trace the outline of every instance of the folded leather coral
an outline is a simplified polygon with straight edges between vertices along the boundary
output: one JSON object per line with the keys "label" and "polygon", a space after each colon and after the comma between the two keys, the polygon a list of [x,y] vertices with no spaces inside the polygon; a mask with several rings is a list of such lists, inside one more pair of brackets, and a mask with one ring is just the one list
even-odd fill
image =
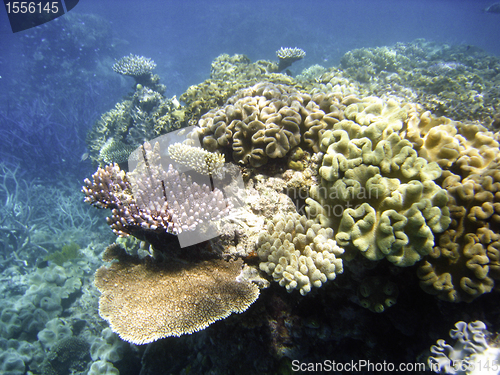
{"label": "folded leather coral", "polygon": [[343,113],[338,109],[341,105],[337,96],[333,95],[311,95],[299,92],[290,86],[262,82],[249,88],[238,91],[234,96],[229,99],[224,107],[210,111],[200,119],[199,124],[200,128],[199,133],[204,148],[210,151],[227,148],[232,149],[232,156],[235,161],[255,167],[263,166],[270,159],[286,157],[289,151],[303,142],[317,152],[319,136],[325,130],[330,128],[343,118]]}
{"label": "folded leather coral", "polygon": [[479,125],[457,122],[444,117],[435,117],[429,112],[418,112],[411,112],[406,131],[407,137],[422,156],[429,161],[436,161],[443,169],[442,186],[448,193],[448,207],[452,221],[448,229],[439,236],[436,245],[420,266],[417,272],[421,287],[427,292],[449,302],[470,302],[485,293],[491,292],[495,285],[495,281],[500,279],[500,237],[498,233],[500,229],[500,145],[496,135]]}
{"label": "folded leather coral", "polygon": [[336,242],[346,249],[347,258],[353,257],[355,248],[370,260],[387,259],[397,266],[410,266],[432,251],[434,244],[434,233],[444,232],[451,220],[447,205],[448,199],[447,192],[434,182],[441,174],[441,169],[436,162],[430,162],[419,156],[401,132],[407,113],[393,101],[383,102],[378,99],[368,98],[363,101],[349,105],[345,111],[347,119],[334,124],[333,129],[323,132],[320,141],[320,149],[325,153],[319,171],[321,178],[319,185],[311,187],[306,209],[309,215],[318,218],[323,226],[334,228]]}
{"label": "folded leather coral", "polygon": [[496,364],[500,356],[500,349],[493,343],[489,342],[486,324],[478,320],[468,323],[461,321],[457,322],[454,329],[450,330],[449,335],[455,341],[453,345],[447,344],[445,340],[439,339],[436,344],[432,346],[430,350],[432,355],[428,357],[428,364],[431,370],[437,373],[470,375],[490,373],[496,373],[497,369],[488,370],[490,364]]}

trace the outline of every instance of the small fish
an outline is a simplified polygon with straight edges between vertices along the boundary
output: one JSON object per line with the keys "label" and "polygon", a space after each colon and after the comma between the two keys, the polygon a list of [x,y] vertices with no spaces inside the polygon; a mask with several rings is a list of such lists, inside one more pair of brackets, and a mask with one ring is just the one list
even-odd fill
{"label": "small fish", "polygon": [[89,158],[89,154],[90,153],[86,152],[82,154],[80,160],[80,162],[82,162],[88,159]]}
{"label": "small fish", "polygon": [[487,13],[500,14],[500,2],[499,2],[491,5],[484,9],[483,11]]}

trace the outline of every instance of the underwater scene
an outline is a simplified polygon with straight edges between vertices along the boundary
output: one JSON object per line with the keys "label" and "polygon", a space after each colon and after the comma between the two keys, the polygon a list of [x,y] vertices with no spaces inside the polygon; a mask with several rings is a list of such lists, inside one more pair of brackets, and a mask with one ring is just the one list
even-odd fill
{"label": "underwater scene", "polygon": [[[0,375],[157,375],[405,374],[500,375],[500,2],[477,0],[215,1],[60,1],[5,2],[0,16]],[[22,18],[29,13],[41,13],[35,24]]]}

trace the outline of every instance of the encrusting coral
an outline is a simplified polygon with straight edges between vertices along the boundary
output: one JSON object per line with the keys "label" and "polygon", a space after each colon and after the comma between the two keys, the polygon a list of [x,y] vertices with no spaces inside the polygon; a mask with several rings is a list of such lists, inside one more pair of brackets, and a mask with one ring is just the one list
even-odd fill
{"label": "encrusting coral", "polygon": [[95,284],[102,294],[99,301],[99,310],[101,317],[108,321],[111,327],[122,339],[137,344],[149,343],[165,337],[182,335],[202,330],[215,321],[225,318],[234,312],[240,313],[246,310],[259,296],[259,288],[242,277],[242,260],[231,262],[218,259],[189,263],[171,260],[162,263],[154,262],[148,257],[141,261],[127,254],[117,245],[112,245],[105,251],[104,260],[110,261],[115,260],[109,268],[101,267],[95,274]]}
{"label": "encrusting coral", "polygon": [[323,228],[312,220],[298,214],[288,214],[286,215],[276,215],[273,219],[268,221],[266,230],[262,231],[257,242],[258,254],[261,261],[260,269],[271,275],[282,286],[286,287],[288,293],[297,288],[303,296],[311,291],[312,286],[319,288],[325,281],[335,279],[336,275],[343,272],[342,260],[337,258],[344,252],[333,240],[333,232],[331,228]]}

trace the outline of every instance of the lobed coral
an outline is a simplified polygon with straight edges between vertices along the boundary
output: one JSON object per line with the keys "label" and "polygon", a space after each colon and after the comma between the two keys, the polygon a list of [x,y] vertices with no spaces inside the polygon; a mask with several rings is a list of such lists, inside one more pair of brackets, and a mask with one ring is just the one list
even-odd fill
{"label": "lobed coral", "polygon": [[459,176],[451,174],[444,180],[443,185],[449,193],[451,199],[449,205],[453,220],[450,228],[441,235],[438,246],[434,248],[430,255],[420,267],[418,273],[422,288],[429,293],[438,295],[442,299],[453,302],[465,301],[469,302],[483,294],[492,291],[496,280],[500,280],[500,236],[498,232],[500,228],[500,175],[498,162],[494,162],[480,174],[471,174],[461,180]]}
{"label": "lobed coral", "polygon": [[434,117],[428,112],[421,113],[413,112],[407,128],[407,136],[426,160],[436,160],[444,169],[442,185],[447,191],[449,198],[448,205],[452,220],[450,228],[441,235],[437,244],[418,270],[421,286],[426,292],[437,295],[441,299],[453,302],[470,301],[485,293],[492,291],[496,280],[500,278],[499,268],[500,252],[500,239],[497,233],[500,228],[500,203],[498,193],[500,189],[500,175],[499,171],[500,145],[493,133],[480,126],[452,121],[444,117]]}
{"label": "lobed coral", "polygon": [[239,90],[243,89],[261,82],[271,82],[275,84],[281,84],[290,86],[302,91],[306,91],[316,86],[314,82],[302,80],[299,81],[288,75],[278,73],[278,64],[269,61],[261,60],[252,63],[245,55],[236,55],[230,56],[226,54],[222,54],[215,59],[212,64],[211,77],[202,83],[190,87],[179,98],[185,105],[187,121],[190,125],[196,125],[202,115],[211,110],[223,105],[227,100]]}
{"label": "lobed coral", "polygon": [[434,234],[444,231],[450,223],[447,193],[434,182],[441,174],[441,169],[436,162],[429,163],[414,150],[411,143],[400,133],[407,114],[394,101],[384,103],[370,99],[363,102],[352,104],[345,109],[347,119],[337,123],[322,135],[320,147],[325,154],[319,172],[321,179],[319,186],[311,186],[310,197],[306,201],[308,214],[319,219],[322,224],[335,230],[337,242],[349,252],[351,257],[355,248],[370,260],[386,258],[397,266],[411,266],[431,251],[434,245]]}
{"label": "lobed coral", "polygon": [[202,117],[199,122],[200,129],[199,133],[204,148],[214,151],[220,148],[231,148],[234,161],[257,167],[264,165],[271,158],[283,158],[295,147],[302,143],[316,151],[318,147],[318,138],[324,131],[343,118],[338,98],[334,95],[318,94],[312,96],[301,93],[289,86],[275,84],[264,82],[240,91],[228,100],[227,104],[220,109],[211,111]]}
{"label": "lobed coral", "polygon": [[306,217],[291,213],[286,215],[277,215],[267,222],[267,228],[261,232],[257,242],[257,252],[261,261],[259,268],[272,276],[275,281],[286,288],[288,293],[297,288],[302,295],[308,294],[313,286],[319,288],[328,280],[334,280],[337,274],[343,273],[342,260],[337,258],[344,252],[333,240],[333,232],[331,228],[326,229]]}
{"label": "lobed coral", "polygon": [[456,329],[450,330],[450,337],[457,341],[451,346],[441,339],[437,341],[437,345],[433,345],[430,350],[432,354],[428,359],[428,364],[431,370],[438,373],[471,375],[489,373],[498,373],[495,365],[500,357],[500,349],[489,344],[487,337],[488,333],[486,325],[481,321],[476,321],[469,323],[460,321],[455,324]]}

